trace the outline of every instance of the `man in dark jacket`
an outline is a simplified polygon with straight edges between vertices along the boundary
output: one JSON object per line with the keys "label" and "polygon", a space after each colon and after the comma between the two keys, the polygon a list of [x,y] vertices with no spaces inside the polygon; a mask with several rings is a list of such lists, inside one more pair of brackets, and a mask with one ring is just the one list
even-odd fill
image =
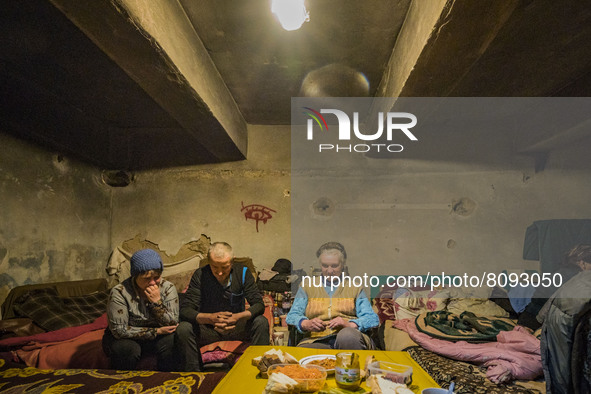
{"label": "man in dark jacket", "polygon": [[[248,341],[254,345],[269,345],[269,327],[267,319],[263,316],[264,304],[254,278],[247,268],[233,263],[233,252],[231,246],[223,241],[211,244],[208,253],[209,264],[195,271],[180,307],[180,323],[176,330],[176,337],[182,365],[185,371],[201,371],[202,365],[200,347],[217,341],[236,340]],[[248,300],[249,308],[245,310],[245,300]]]}

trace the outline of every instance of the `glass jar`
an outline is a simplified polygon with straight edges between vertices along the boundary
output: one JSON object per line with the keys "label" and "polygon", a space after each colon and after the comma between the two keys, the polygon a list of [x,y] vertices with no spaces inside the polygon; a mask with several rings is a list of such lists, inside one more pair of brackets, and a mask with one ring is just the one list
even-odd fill
{"label": "glass jar", "polygon": [[359,386],[361,381],[359,357],[356,353],[350,352],[341,352],[336,355],[335,376],[335,380],[338,387],[349,390],[356,390]]}

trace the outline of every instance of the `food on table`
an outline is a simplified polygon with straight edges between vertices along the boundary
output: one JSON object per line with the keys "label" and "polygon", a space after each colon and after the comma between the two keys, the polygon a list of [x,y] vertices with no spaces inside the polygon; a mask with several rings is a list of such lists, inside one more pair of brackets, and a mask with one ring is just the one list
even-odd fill
{"label": "food on table", "polygon": [[290,354],[279,349],[271,349],[263,354],[263,356],[256,357],[252,359],[252,365],[256,366],[259,370],[263,378],[267,378],[268,377],[267,373],[268,369],[271,365],[280,364],[298,364],[298,361],[292,356]]}
{"label": "food on table", "polygon": [[382,375],[386,379],[396,383],[406,384],[407,385],[411,383],[412,379],[412,367],[407,365],[381,361],[375,361],[367,366],[370,375]]}
{"label": "food on table", "polygon": [[329,387],[327,388],[322,389],[317,393],[320,394],[366,394],[371,393],[361,388],[360,388],[354,391],[338,388]]}
{"label": "food on table", "polygon": [[291,365],[279,366],[275,369],[276,372],[283,373],[295,379],[316,379],[322,377],[323,373],[320,369],[308,368],[295,364]]}
{"label": "food on table", "polygon": [[367,386],[371,388],[371,394],[413,394],[413,391],[411,390],[404,384],[392,382],[391,380],[386,379],[383,374],[376,374],[369,376],[366,382]]}
{"label": "food on table", "polygon": [[336,383],[339,388],[350,390],[356,390],[359,386],[361,382],[361,372],[358,354],[353,352],[341,352],[336,354],[335,379]]}
{"label": "food on table", "polygon": [[323,388],[325,383],[327,374],[325,369],[321,367],[313,365],[307,365],[303,366],[298,364],[277,364],[272,366],[268,369],[268,373],[271,378],[274,373],[282,373],[297,381],[299,389],[303,392],[314,392]]}
{"label": "food on table", "polygon": [[328,370],[330,369],[334,369],[336,364],[336,359],[334,358],[325,358],[321,359],[313,360],[307,363],[307,364],[311,364],[320,366]]}
{"label": "food on table", "polygon": [[364,370],[361,371],[361,375],[362,379],[366,379],[369,375],[369,366],[373,363],[377,361],[377,360],[374,355],[370,355],[366,357],[365,362],[365,366]]}
{"label": "food on table", "polygon": [[297,381],[282,373],[273,373],[269,378],[263,394],[296,394],[300,392]]}

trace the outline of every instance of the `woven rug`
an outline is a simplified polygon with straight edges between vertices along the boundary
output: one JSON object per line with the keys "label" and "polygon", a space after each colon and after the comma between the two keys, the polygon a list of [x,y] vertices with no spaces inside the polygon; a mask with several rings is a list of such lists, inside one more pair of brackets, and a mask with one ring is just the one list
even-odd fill
{"label": "woven rug", "polygon": [[211,393],[217,384],[224,376],[225,372],[208,373],[186,372],[126,371],[91,369],[76,369],[44,370],[25,366],[5,360],[0,359],[0,394],[17,393],[39,393],[43,392],[92,394],[120,392],[127,393],[195,393],[206,394]]}

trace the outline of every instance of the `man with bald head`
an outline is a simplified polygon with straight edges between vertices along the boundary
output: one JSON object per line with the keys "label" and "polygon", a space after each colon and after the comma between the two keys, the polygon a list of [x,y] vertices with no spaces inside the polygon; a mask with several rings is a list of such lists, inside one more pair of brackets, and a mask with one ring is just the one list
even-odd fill
{"label": "man with bald head", "polygon": [[[234,263],[232,247],[224,242],[215,242],[210,247],[208,253],[209,264],[195,271],[180,307],[180,323],[176,331],[177,342],[184,371],[200,371],[202,367],[201,355],[199,350],[201,346],[218,341],[237,340],[247,341],[254,345],[269,345],[269,328],[267,319],[263,316],[264,304],[254,278],[247,268]],[[248,300],[249,308],[245,310],[245,300]]]}

